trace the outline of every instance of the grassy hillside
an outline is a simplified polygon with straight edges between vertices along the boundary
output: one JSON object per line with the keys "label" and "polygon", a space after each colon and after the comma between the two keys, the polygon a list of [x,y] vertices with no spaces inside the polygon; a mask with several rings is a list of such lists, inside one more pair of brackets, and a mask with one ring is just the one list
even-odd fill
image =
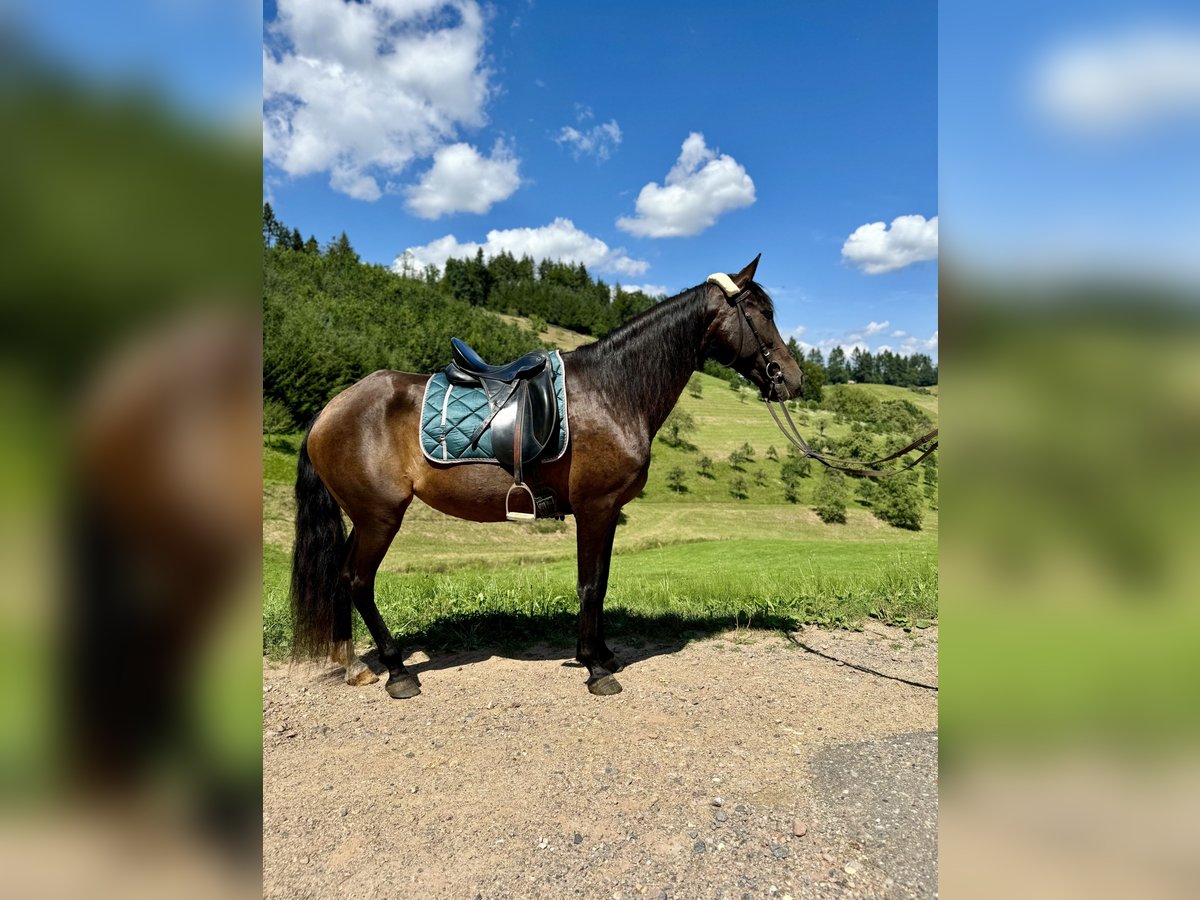
{"label": "grassy hillside", "polygon": [[[732,478],[740,476],[746,480],[749,503],[783,503],[782,467],[788,444],[754,389],[732,390],[726,382],[701,374],[696,376],[703,388],[699,399],[686,390],[677,407],[693,416],[698,431],[685,437],[690,448],[667,447],[661,436],[655,443],[651,481],[646,488],[646,496],[662,502],[730,501],[729,485]],[[826,409],[792,411],[792,418],[809,444],[819,448],[824,441],[837,441],[849,435],[852,425]],[[926,411],[937,424],[937,397],[918,394],[909,389],[884,385],[863,386],[880,400],[908,400]],[[755,450],[754,460],[736,472],[728,460],[729,453],[747,443]],[[684,468],[686,492],[676,492],[667,487],[664,473],[674,467]],[[813,463],[812,476],[801,480],[800,502],[807,503],[819,468]],[[703,455],[713,460],[712,478],[698,473],[698,462]],[[768,459],[768,452],[773,446],[777,460]]]}
{"label": "grassy hillside", "polygon": [[[545,342],[558,349],[568,351],[594,341],[594,337],[578,333],[554,324],[548,324],[536,333],[538,339]],[[506,323],[527,331],[534,332],[534,323],[532,319],[522,316],[495,313],[497,317]]]}
{"label": "grassy hillside", "polygon": [[[800,481],[798,504],[785,502],[781,470],[786,443],[751,390],[734,391],[722,380],[699,374],[700,398],[686,390],[679,404],[698,424],[684,449],[655,441],[650,479],[642,496],[625,508],[626,521],[618,531],[607,609],[630,631],[642,635],[684,628],[698,634],[739,624],[785,627],[807,622],[853,627],[869,615],[900,624],[922,623],[937,616],[937,512],[927,508],[921,531],[895,529],[876,519],[862,501],[852,499],[845,525],[824,525],[808,506],[819,469]],[[575,611],[575,521],[488,525],[447,518],[416,501],[383,564],[377,586],[379,605],[392,627],[421,643],[454,645],[496,639],[569,640]],[[286,604],[297,436],[273,440],[264,453],[264,649],[281,652],[289,641]],[[827,441],[846,435],[852,426],[826,410],[801,410],[792,414],[804,435],[818,442],[822,423]],[[909,399],[936,419],[937,396],[874,384],[865,388],[881,400]],[[735,470],[726,457],[747,442],[756,450],[753,461]],[[668,487],[667,472],[677,467],[685,471],[683,492]],[[745,479],[747,497],[737,500],[728,489],[734,477]],[[714,461],[709,478],[699,475],[696,464],[703,455]],[[767,458],[773,445],[779,460]]]}

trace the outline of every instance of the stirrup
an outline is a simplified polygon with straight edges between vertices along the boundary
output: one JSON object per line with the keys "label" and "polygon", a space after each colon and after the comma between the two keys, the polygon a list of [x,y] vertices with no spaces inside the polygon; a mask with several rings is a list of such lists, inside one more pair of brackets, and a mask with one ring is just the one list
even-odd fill
{"label": "stirrup", "polygon": [[[526,483],[514,483],[508,490],[505,503],[507,520],[521,522],[532,521],[537,518],[537,501],[532,491]],[[524,512],[513,510],[511,506],[511,498],[514,491],[522,490],[529,496],[531,512]]]}

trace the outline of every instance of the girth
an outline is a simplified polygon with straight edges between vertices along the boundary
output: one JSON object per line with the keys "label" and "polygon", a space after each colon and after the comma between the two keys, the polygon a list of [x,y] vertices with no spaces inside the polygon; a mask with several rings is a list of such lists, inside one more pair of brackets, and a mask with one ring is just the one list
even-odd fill
{"label": "girth", "polygon": [[[470,443],[473,447],[490,427],[494,457],[514,475],[514,482],[506,497],[506,516],[509,520],[525,521],[540,517],[559,517],[553,491],[538,483],[536,465],[559,430],[559,417],[549,353],[544,350],[533,351],[508,364],[493,366],[484,362],[474,350],[458,338],[452,338],[453,361],[444,372],[450,384],[484,389],[490,413],[472,435]],[[514,491],[528,496],[528,510],[515,509],[512,504]]]}

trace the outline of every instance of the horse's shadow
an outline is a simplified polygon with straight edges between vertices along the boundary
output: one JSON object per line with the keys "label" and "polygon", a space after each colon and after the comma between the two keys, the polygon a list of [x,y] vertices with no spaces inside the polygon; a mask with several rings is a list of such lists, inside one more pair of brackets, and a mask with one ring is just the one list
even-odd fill
{"label": "horse's shadow", "polygon": [[[576,616],[565,612],[532,617],[514,613],[475,613],[442,618],[420,632],[398,636],[407,652],[421,650],[428,659],[408,661],[408,669],[415,674],[474,664],[495,657],[531,661],[562,660],[562,666],[581,667],[574,658],[577,622]],[[758,631],[786,631],[797,626],[792,617],[767,615],[737,622],[726,616],[693,616],[668,613],[649,615],[617,609],[605,611],[609,646],[626,667],[650,658],[679,652],[690,643],[736,627]],[[388,674],[376,648],[361,658],[378,675]]]}

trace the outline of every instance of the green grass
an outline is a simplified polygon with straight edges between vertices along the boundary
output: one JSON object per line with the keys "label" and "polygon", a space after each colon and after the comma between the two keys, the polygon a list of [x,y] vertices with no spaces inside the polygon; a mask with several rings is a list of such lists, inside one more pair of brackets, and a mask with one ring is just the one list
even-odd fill
{"label": "green grass", "polygon": [[[870,617],[902,626],[937,617],[937,514],[929,509],[919,533],[892,528],[874,518],[861,502],[852,503],[845,525],[821,524],[807,504],[816,477],[801,479],[799,504],[785,503],[780,472],[786,444],[761,403],[748,391],[736,393],[718,379],[700,375],[703,391],[699,400],[685,392],[679,405],[695,417],[698,427],[686,450],[655,441],[650,479],[642,496],[625,508],[626,521],[618,530],[606,609],[608,633],[626,640],[684,640],[734,628],[793,628],[803,623],[854,628]],[[380,570],[376,599],[388,623],[411,644],[434,648],[466,648],[542,641],[572,646],[577,612],[574,521],[527,525],[473,523],[446,517],[416,501]],[[264,653],[285,654],[291,642],[287,590],[294,503],[292,492],[299,435],[267,439],[264,449]],[[817,442],[822,419],[829,437],[840,436],[851,427],[828,412],[804,410],[793,414],[803,432]],[[936,398],[886,386],[868,386],[884,399],[904,396],[936,415]],[[756,449],[755,460],[735,473],[726,456],[747,441]],[[686,492],[675,492],[666,485],[666,474],[674,465],[685,469]],[[746,479],[749,497],[739,501],[729,494],[729,480],[736,475]],[[714,459],[713,478],[700,477],[695,467],[702,454]],[[356,616],[356,638],[369,640]],[[780,461],[765,458],[773,444]]]}
{"label": "green grass", "polygon": [[[873,544],[809,546],[800,541],[730,541],[675,545],[616,558],[606,604],[609,634],[643,640],[677,640],[737,627],[794,628],[804,623],[855,628],[868,617],[906,626],[935,614],[938,576],[935,547],[901,549]],[[541,567],[519,566],[491,570],[475,569],[450,574],[381,572],[376,584],[376,601],[391,627],[408,641],[425,647],[469,649],[489,642],[504,645],[535,640],[564,644],[573,642],[576,602],[574,561],[562,560]],[[290,561],[280,549],[267,545],[264,555],[264,651],[272,655],[284,654],[291,643],[286,591]],[[368,639],[361,622],[356,622],[356,639]]]}
{"label": "green grass", "polygon": [[[595,338],[575,332],[557,325],[549,324],[537,336],[542,340],[548,342],[558,349],[565,351],[573,350],[585,344],[593,342]],[[515,324],[529,331],[533,331],[533,320],[527,317],[497,313],[492,313],[507,324]]]}

